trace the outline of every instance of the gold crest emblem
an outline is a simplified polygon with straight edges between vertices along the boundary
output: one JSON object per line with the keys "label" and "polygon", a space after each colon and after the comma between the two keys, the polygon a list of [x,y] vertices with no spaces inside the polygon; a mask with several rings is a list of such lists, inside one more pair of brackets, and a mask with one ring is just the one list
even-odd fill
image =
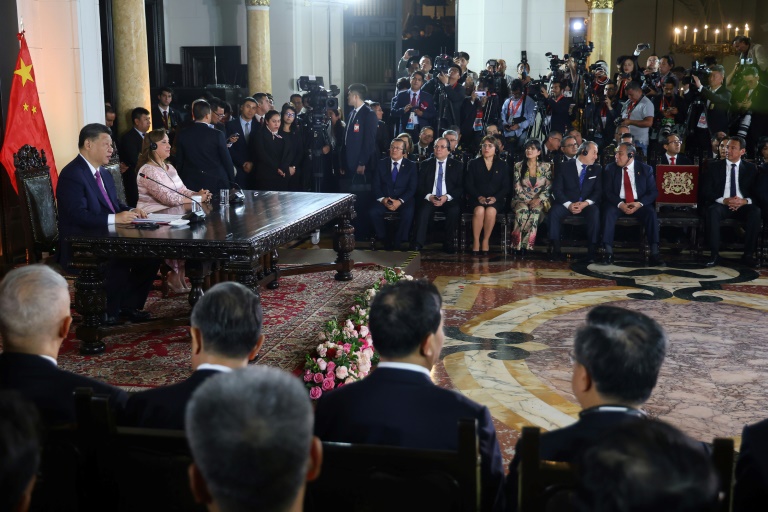
{"label": "gold crest emblem", "polygon": [[693,174],[689,172],[665,172],[662,187],[664,194],[679,195],[690,195],[694,188],[693,179]]}

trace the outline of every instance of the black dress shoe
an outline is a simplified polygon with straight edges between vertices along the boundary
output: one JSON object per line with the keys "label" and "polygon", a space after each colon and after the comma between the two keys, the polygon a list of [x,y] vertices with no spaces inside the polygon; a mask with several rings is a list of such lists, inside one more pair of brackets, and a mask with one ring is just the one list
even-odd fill
{"label": "black dress shoe", "polygon": [[604,256],[603,260],[603,264],[606,265],[613,265],[614,263],[614,257],[613,253],[608,253]]}
{"label": "black dress shoe", "polygon": [[481,250],[480,252],[480,256],[487,257],[489,255],[489,251],[487,250]]}
{"label": "black dress shoe", "polygon": [[742,264],[751,268],[755,268],[759,266],[759,263],[757,259],[750,255],[745,255],[741,257],[741,262]]}
{"label": "black dress shoe", "polygon": [[566,260],[566,258],[564,254],[563,254],[559,251],[555,252],[552,252],[549,257],[549,261],[552,262],[561,262]]}
{"label": "black dress shoe", "polygon": [[119,316],[117,315],[110,315],[106,313],[102,316],[101,326],[114,326],[119,324]]}
{"label": "black dress shoe", "polygon": [[648,266],[658,267],[662,267],[666,265],[662,258],[661,258],[660,254],[652,254],[649,259],[648,264]]}
{"label": "black dress shoe", "polygon": [[121,315],[133,322],[140,322],[149,320],[151,317],[150,313],[147,311],[135,309],[131,309],[127,310],[122,310]]}
{"label": "black dress shoe", "polygon": [[481,253],[480,251],[472,250],[471,253],[472,256],[474,257],[478,257],[482,254]]}
{"label": "black dress shoe", "polygon": [[595,263],[595,255],[592,253],[587,253],[586,255],[580,258],[579,258],[578,262],[582,264],[590,264]]}
{"label": "black dress shoe", "polygon": [[720,255],[713,255],[710,260],[705,263],[706,268],[707,267],[712,267],[717,266],[721,264],[721,260],[719,256]]}

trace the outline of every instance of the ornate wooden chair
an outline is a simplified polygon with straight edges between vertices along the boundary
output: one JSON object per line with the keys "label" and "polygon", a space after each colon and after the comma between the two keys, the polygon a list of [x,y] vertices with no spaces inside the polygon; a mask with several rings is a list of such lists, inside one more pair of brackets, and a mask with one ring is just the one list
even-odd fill
{"label": "ornate wooden chair", "polygon": [[35,148],[29,145],[23,145],[14,156],[15,174],[22,211],[22,220],[27,249],[27,258],[30,263],[37,263],[43,261],[46,253],[51,254],[57,250],[59,241],[57,212],[55,198],[50,175],[50,171],[44,151],[40,152]]}
{"label": "ornate wooden chair", "polygon": [[[692,256],[701,251],[698,242],[698,235],[701,225],[701,217],[696,209],[698,201],[699,187],[699,167],[695,165],[656,165],[656,182],[658,193],[656,205],[660,228],[669,227],[689,229],[688,248]],[[682,248],[684,244],[672,243],[663,244],[675,248]]]}
{"label": "ornate wooden chair", "polygon": [[108,164],[102,167],[110,173],[114,181],[119,201],[127,205],[124,185],[122,179],[122,175],[120,171],[120,163],[119,156],[116,145],[113,140],[113,152]]}

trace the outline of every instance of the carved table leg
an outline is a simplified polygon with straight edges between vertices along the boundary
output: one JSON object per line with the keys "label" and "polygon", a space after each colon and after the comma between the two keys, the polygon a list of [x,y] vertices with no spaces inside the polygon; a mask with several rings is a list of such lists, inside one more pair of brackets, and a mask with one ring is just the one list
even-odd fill
{"label": "carved table leg", "polygon": [[278,265],[279,261],[279,257],[277,249],[274,249],[272,253],[270,264],[270,273],[274,275],[274,280],[270,282],[267,286],[267,288],[272,289],[277,289],[279,286],[279,269]]}
{"label": "carved table leg", "polygon": [[196,303],[203,295],[203,284],[206,278],[211,274],[212,262],[208,261],[192,260],[187,260],[186,265],[186,274],[192,284],[188,299],[190,306],[194,307]]}
{"label": "carved table leg", "polygon": [[80,272],[75,283],[75,310],[83,317],[82,324],[76,329],[76,337],[81,340],[80,353],[86,355],[92,355],[104,352],[105,344],[99,339],[99,330],[106,307],[106,295],[104,287],[103,262],[96,260],[83,260],[76,265]]}
{"label": "carved table leg", "polygon": [[351,259],[351,254],[355,247],[354,228],[350,221],[357,216],[352,206],[347,213],[342,214],[336,226],[334,242],[334,249],[337,253],[337,258],[338,270],[334,279],[341,281],[349,281],[353,279],[352,270],[355,261]]}
{"label": "carved table leg", "polygon": [[226,270],[234,275],[237,281],[250,289],[260,298],[259,282],[258,275],[263,275],[262,260],[262,256],[258,256],[249,261],[229,262],[226,265]]}

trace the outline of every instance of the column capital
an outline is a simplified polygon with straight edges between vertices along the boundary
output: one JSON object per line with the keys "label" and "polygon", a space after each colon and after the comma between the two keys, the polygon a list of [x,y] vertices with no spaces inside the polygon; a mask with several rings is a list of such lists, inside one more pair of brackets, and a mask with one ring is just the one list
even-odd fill
{"label": "column capital", "polygon": [[584,0],[590,10],[593,9],[614,9],[614,0]]}
{"label": "column capital", "polygon": [[269,7],[270,5],[270,0],[245,0],[245,3],[246,7]]}

